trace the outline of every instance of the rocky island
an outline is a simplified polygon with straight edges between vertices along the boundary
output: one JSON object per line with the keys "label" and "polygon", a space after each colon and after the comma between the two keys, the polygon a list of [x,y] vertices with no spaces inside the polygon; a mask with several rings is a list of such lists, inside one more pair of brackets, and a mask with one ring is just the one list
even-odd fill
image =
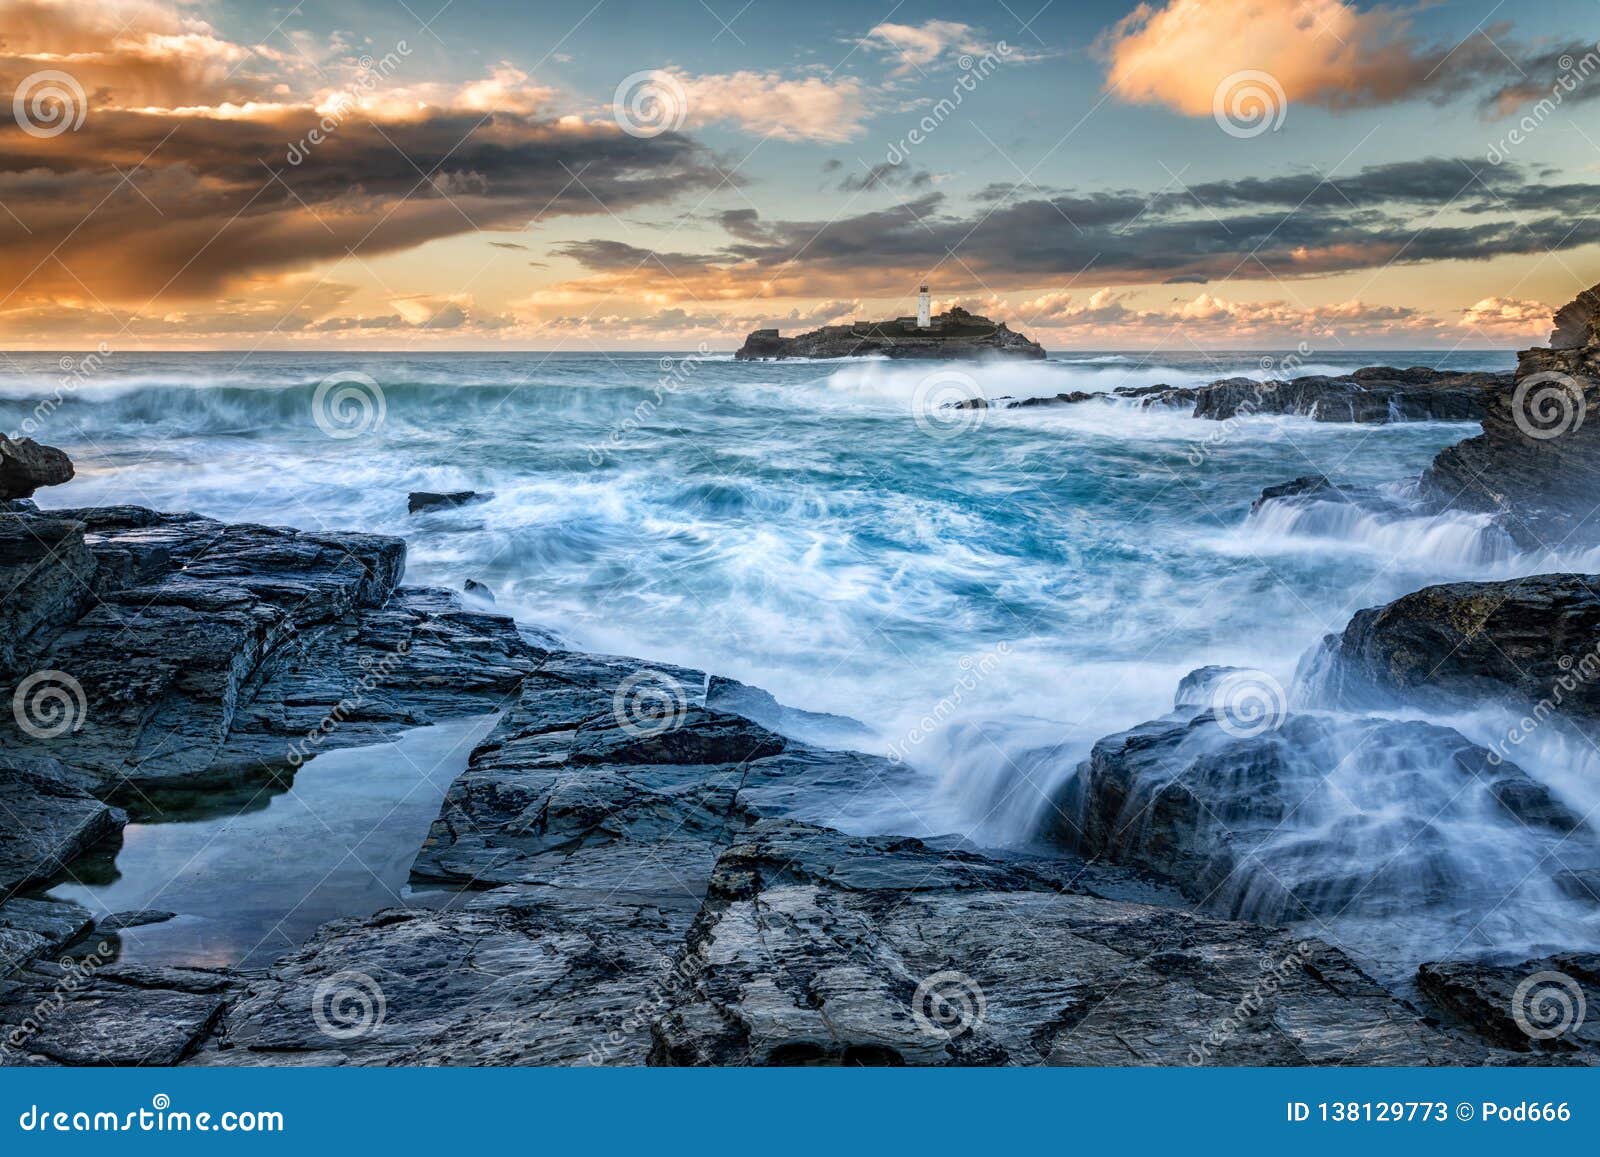
{"label": "rocky island", "polygon": [[1043,359],[1047,352],[1037,343],[1009,329],[1007,325],[953,306],[946,312],[929,317],[906,317],[885,321],[855,321],[847,325],[834,325],[791,337],[782,337],[776,328],[752,331],[735,355],[736,360],[821,359],[871,355],[896,359],[953,360],[991,357]]}

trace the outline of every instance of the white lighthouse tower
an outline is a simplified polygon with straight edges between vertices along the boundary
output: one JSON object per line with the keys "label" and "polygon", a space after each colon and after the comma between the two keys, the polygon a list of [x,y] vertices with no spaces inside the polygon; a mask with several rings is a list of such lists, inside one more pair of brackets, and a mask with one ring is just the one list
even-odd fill
{"label": "white lighthouse tower", "polygon": [[929,286],[924,282],[920,288],[918,301],[917,324],[919,328],[930,328],[931,322]]}

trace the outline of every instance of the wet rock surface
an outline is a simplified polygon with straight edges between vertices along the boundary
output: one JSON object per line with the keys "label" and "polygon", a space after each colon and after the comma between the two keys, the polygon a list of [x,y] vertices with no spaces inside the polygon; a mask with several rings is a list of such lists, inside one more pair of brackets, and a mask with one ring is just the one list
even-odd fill
{"label": "wet rock surface", "polygon": [[1462,373],[1418,367],[1403,369],[1379,366],[1362,368],[1346,376],[1309,375],[1286,380],[1261,380],[1243,377],[1220,379],[1199,387],[1176,387],[1162,384],[1118,388],[1102,393],[1075,391],[1050,397],[975,399],[953,403],[953,408],[1018,408],[1116,401],[1136,403],[1143,408],[1187,409],[1194,418],[1219,421],[1252,415],[1292,415],[1330,423],[1381,424],[1406,421],[1477,421],[1485,418],[1492,397],[1510,387],[1510,374]]}
{"label": "wet rock surface", "polygon": [[1524,549],[1568,549],[1600,544],[1600,523],[1593,517],[1597,506],[1596,482],[1600,480],[1600,310],[1599,286],[1581,294],[1558,313],[1549,345],[1520,352],[1514,387],[1492,392],[1481,435],[1441,451],[1422,479],[1423,490],[1441,507],[1494,514]]}
{"label": "wet rock surface", "polygon": [[1551,711],[1591,727],[1600,719],[1600,576],[1556,574],[1499,582],[1445,584],[1422,589],[1386,605],[1358,612],[1343,633],[1326,641],[1322,688],[1333,701],[1356,703],[1402,699],[1447,707],[1491,700],[1527,707],[1549,701]]}
{"label": "wet rock surface", "polygon": [[60,449],[39,444],[30,438],[13,439],[0,433],[0,500],[29,499],[38,488],[63,484],[74,476],[74,469],[69,457]]}
{"label": "wet rock surface", "polygon": [[450,492],[409,492],[408,497],[408,512],[412,514],[448,509],[475,503],[488,501],[494,495],[468,490]]}
{"label": "wet rock surface", "polygon": [[1600,1064],[1600,1029],[1587,1011],[1600,1006],[1600,958],[1592,954],[1564,954],[1510,966],[1459,961],[1422,964],[1417,977],[1419,990],[1434,1004],[1493,1046],[1561,1061]]}

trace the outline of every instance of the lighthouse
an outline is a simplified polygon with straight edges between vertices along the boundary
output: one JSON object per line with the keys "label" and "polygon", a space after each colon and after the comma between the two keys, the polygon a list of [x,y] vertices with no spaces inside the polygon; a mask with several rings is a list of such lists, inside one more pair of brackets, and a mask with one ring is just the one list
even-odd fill
{"label": "lighthouse", "polygon": [[931,323],[929,288],[925,282],[920,288],[918,301],[917,324],[919,328],[929,328]]}

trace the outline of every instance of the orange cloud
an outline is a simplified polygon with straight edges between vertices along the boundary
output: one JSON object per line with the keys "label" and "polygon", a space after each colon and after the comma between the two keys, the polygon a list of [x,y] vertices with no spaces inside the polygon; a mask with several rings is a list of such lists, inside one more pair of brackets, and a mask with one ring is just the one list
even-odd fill
{"label": "orange cloud", "polygon": [[1143,2],[1104,37],[1100,46],[1108,59],[1107,89],[1130,102],[1166,105],[1188,115],[1211,115],[1223,82],[1241,72],[1267,73],[1288,100],[1341,108],[1383,104],[1421,95],[1440,97],[1457,92],[1487,71],[1511,67],[1489,42],[1475,37],[1454,48],[1419,46],[1412,37],[1402,13],[1381,7],[1362,9],[1341,0],[1170,0],[1162,7]]}

